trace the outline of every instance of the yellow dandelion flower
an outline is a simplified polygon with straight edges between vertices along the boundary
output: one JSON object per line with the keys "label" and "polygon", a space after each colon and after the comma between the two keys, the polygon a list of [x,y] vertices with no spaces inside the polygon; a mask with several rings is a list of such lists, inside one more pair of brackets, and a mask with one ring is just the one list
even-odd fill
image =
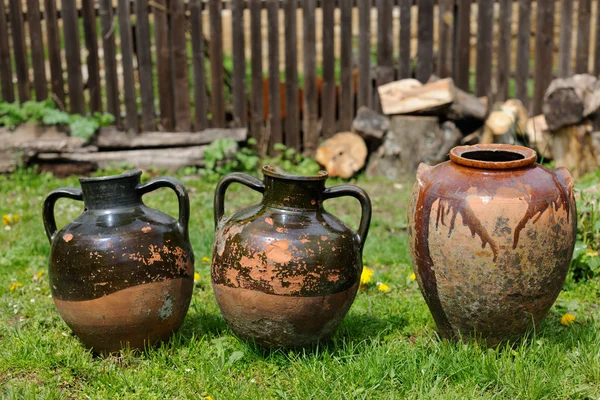
{"label": "yellow dandelion flower", "polygon": [[3,222],[4,226],[9,226],[13,221],[12,216],[7,214],[4,214],[2,217]]}
{"label": "yellow dandelion flower", "polygon": [[202,261],[209,263],[211,261],[210,258],[206,257],[202,257]]}
{"label": "yellow dandelion flower", "polygon": [[13,222],[15,222],[15,223],[19,221],[20,217],[19,214],[15,214],[11,217],[13,218]]}
{"label": "yellow dandelion flower", "polygon": [[213,397],[211,396],[207,396],[206,395],[205,400],[213,400]]}
{"label": "yellow dandelion flower", "polygon": [[196,272],[194,274],[194,281],[196,282],[200,280],[200,274]]}
{"label": "yellow dandelion flower", "polygon": [[413,272],[410,276],[410,280],[412,281],[416,280],[416,274],[414,273]]}
{"label": "yellow dandelion flower", "polygon": [[371,281],[374,271],[374,270],[367,267],[364,267],[362,272],[361,274],[360,281],[361,285],[365,285],[367,284]]}
{"label": "yellow dandelion flower", "polygon": [[378,290],[384,292],[388,292],[390,289],[388,285],[384,283],[378,283],[377,288],[378,286]]}
{"label": "yellow dandelion flower", "polygon": [[40,270],[36,275],[35,273],[34,278],[38,280],[45,274],[45,270]]}
{"label": "yellow dandelion flower", "polygon": [[586,256],[589,257],[597,257],[599,255],[598,252],[588,248],[587,250],[586,248]]}
{"label": "yellow dandelion flower", "polygon": [[10,290],[11,292],[15,290],[16,288],[24,286],[23,285],[23,284],[19,282],[13,282],[10,287]]}
{"label": "yellow dandelion flower", "polygon": [[574,323],[576,319],[576,316],[572,314],[568,313],[565,313],[561,318],[560,323],[565,326],[568,326]]}

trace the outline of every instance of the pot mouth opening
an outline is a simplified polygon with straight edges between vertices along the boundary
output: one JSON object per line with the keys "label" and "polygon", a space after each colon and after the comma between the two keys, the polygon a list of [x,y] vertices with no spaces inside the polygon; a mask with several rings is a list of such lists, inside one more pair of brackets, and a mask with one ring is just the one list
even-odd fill
{"label": "pot mouth opening", "polygon": [[289,174],[279,168],[271,165],[267,165],[262,167],[263,175],[275,178],[280,179],[295,181],[325,181],[328,177],[328,173],[323,170],[319,171],[316,175],[295,175]]}
{"label": "pot mouth opening", "polygon": [[93,177],[79,178],[79,183],[89,183],[109,181],[113,180],[126,179],[137,177],[141,176],[142,172],[141,170],[129,170],[122,173],[118,175],[105,176],[99,177]]}
{"label": "pot mouth opening", "polygon": [[534,164],[536,160],[537,156],[534,150],[523,146],[498,144],[486,144],[484,145],[460,146],[453,148],[450,152],[450,159],[454,162],[461,165],[469,167],[487,169],[507,169],[520,168]]}

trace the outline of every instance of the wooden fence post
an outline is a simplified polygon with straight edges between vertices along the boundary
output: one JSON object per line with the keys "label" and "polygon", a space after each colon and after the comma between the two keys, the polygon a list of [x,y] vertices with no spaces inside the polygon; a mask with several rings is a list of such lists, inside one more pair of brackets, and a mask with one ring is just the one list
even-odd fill
{"label": "wooden fence post", "polygon": [[521,101],[526,108],[529,104],[528,84],[529,76],[530,43],[531,11],[531,0],[519,0],[519,22],[517,42],[517,60],[515,76],[515,97]]}
{"label": "wooden fence post", "polygon": [[285,140],[288,147],[296,149],[296,151],[300,151],[301,147],[301,141],[299,119],[299,104],[297,42],[297,4],[296,0],[285,0],[285,38],[286,88],[286,97]]}
{"label": "wooden fence post", "polygon": [[[10,0],[11,34],[13,41],[13,48],[14,60],[17,78],[17,85],[19,97],[19,102],[22,103],[30,99],[30,87],[29,70],[27,58],[27,51],[25,39],[23,17],[21,0]],[[67,3],[65,15],[69,10],[69,3]]]}
{"label": "wooden fence post", "polygon": [[224,90],[223,50],[221,10],[221,0],[208,0],[209,9],[210,31],[210,41],[209,45],[210,49],[211,77],[212,123],[216,127],[225,127]]}
{"label": "wooden fence post", "polygon": [[2,100],[13,103],[15,101],[14,94],[14,90],[12,80],[12,68],[10,55],[9,32],[4,5],[4,1],[0,1],[0,81],[2,92]]}
{"label": "wooden fence post", "polygon": [[234,125],[238,127],[246,127],[247,123],[247,107],[246,84],[245,55],[244,20],[244,5],[242,0],[233,0],[231,4],[232,8],[231,20],[232,22],[232,39],[233,47],[232,51],[233,61],[233,113]]}
{"label": "wooden fence post", "polygon": [[552,79],[553,55],[554,5],[556,0],[538,0],[537,5],[537,19],[535,56],[534,93],[532,109],[534,115],[542,113],[542,105],[544,94]]}
{"label": "wooden fence post", "polygon": [[418,0],[418,41],[417,62],[416,79],[424,83],[429,79],[433,72],[433,43],[434,37],[433,33],[434,15],[434,4],[433,0]]}
{"label": "wooden fence post", "polygon": [[[340,66],[341,70],[340,77],[339,106],[339,131],[347,131],[351,129],[352,121],[354,117],[354,100],[353,75],[352,52],[352,43],[353,39],[352,30],[352,0],[341,0],[340,4],[341,18],[341,53]],[[389,64],[385,67],[392,80],[394,75],[393,62],[393,52],[389,51]],[[388,34],[390,40],[393,37],[391,28]]]}
{"label": "wooden fence post", "polygon": [[272,151],[274,144],[283,143],[283,139],[281,119],[281,98],[279,60],[279,0],[267,0],[268,41],[269,75],[269,124],[270,130],[269,147]]}
{"label": "wooden fence post", "polygon": [[136,24],[136,35],[138,67],[142,115],[142,120],[141,129],[146,132],[155,130],[155,115],[154,100],[153,71],[151,50],[150,29],[148,10],[148,0],[136,0],[135,4]]}
{"label": "wooden fence post", "polygon": [[304,119],[304,151],[309,154],[313,155],[318,144],[319,134],[317,124],[318,116],[316,74],[316,39],[315,14],[316,0],[303,0],[303,24],[304,46],[304,55],[303,59],[304,67],[304,97],[303,101]]}
{"label": "wooden fence post", "polygon": [[[90,112],[101,112],[103,108],[102,105],[102,94],[100,76],[100,66],[98,52],[98,43],[95,2],[91,0],[81,0],[82,7],[84,38],[88,52],[87,59],[88,78],[87,82],[87,86],[89,94]],[[144,98],[142,93],[142,100]]]}
{"label": "wooden fence post", "polygon": [[494,11],[493,6],[494,0],[478,0],[478,21],[477,52],[476,75],[476,85],[475,92],[476,96],[486,96],[491,97],[492,58],[493,42],[493,33]]}
{"label": "wooden fence post", "polygon": [[559,76],[564,78],[570,76],[572,71],[571,64],[572,32],[573,34],[573,0],[561,0],[560,22],[559,67]]}
{"label": "wooden fence post", "polygon": [[470,64],[470,34],[471,0],[457,0],[457,19],[456,23],[457,27],[456,52],[456,59],[454,75],[454,79],[457,87],[465,91],[469,92]]}
{"label": "wooden fence post", "polygon": [[45,67],[44,44],[41,23],[40,5],[39,0],[27,0],[27,20],[29,29],[31,48],[31,56],[33,69],[34,85],[36,100],[39,101],[46,99],[48,95],[48,91]]}
{"label": "wooden fence post", "polygon": [[334,21],[335,1],[324,1],[322,4],[322,36],[323,40],[322,47],[322,75],[323,81],[321,95],[321,108],[323,137],[327,138],[333,135],[336,130],[336,99],[335,92],[336,88],[335,75],[335,35],[334,31],[335,25]]}
{"label": "wooden fence post", "polygon": [[372,94],[371,81],[371,44],[370,40],[371,28],[370,22],[372,5],[370,0],[358,1],[359,11],[359,67],[358,96],[357,103],[359,107],[363,106],[372,108],[371,99]]}

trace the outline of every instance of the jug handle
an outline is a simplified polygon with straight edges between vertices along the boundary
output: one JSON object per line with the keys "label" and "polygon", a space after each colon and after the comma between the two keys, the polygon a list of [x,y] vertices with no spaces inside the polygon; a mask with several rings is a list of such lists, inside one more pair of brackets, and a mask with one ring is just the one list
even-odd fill
{"label": "jug handle", "polygon": [[252,189],[261,193],[264,193],[265,189],[264,183],[259,179],[244,173],[239,173],[231,173],[223,177],[218,184],[215,191],[214,202],[214,219],[215,229],[217,229],[218,223],[224,215],[224,206],[225,194],[227,189],[231,183],[240,183]]}
{"label": "jug handle", "polygon": [[81,201],[83,200],[82,192],[79,188],[62,187],[51,192],[46,198],[43,205],[43,221],[47,237],[50,242],[52,242],[58,230],[56,224],[54,212],[54,209],[56,201],[61,198],[68,198]]}
{"label": "jug handle", "polygon": [[340,185],[325,189],[323,196],[324,200],[341,197],[348,196],[354,197],[360,202],[362,214],[357,234],[359,238],[361,251],[364,246],[368,234],[372,212],[372,208],[371,201],[367,193],[362,189],[353,185]]}
{"label": "jug handle", "polygon": [[146,194],[157,189],[165,187],[173,190],[176,194],[178,198],[179,212],[178,224],[180,230],[186,239],[189,239],[189,218],[190,212],[189,195],[184,185],[179,180],[169,177],[160,177],[151,180],[144,184],[140,184],[135,188],[142,195]]}

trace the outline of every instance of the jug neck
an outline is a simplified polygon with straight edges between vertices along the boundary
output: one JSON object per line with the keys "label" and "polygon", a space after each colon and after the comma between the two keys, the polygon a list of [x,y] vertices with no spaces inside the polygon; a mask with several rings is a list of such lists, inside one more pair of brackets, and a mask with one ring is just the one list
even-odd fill
{"label": "jug neck", "polygon": [[135,206],[142,204],[141,193],[135,189],[140,182],[141,171],[128,171],[119,175],[94,178],[79,178],[82,189],[83,199],[86,209],[93,210],[102,210],[114,208]]}
{"label": "jug neck", "polygon": [[321,207],[323,194],[327,177],[327,173],[321,173],[315,176],[297,176],[280,174],[263,168],[265,189],[263,203],[267,206],[277,208],[282,208],[308,210],[317,210]]}

